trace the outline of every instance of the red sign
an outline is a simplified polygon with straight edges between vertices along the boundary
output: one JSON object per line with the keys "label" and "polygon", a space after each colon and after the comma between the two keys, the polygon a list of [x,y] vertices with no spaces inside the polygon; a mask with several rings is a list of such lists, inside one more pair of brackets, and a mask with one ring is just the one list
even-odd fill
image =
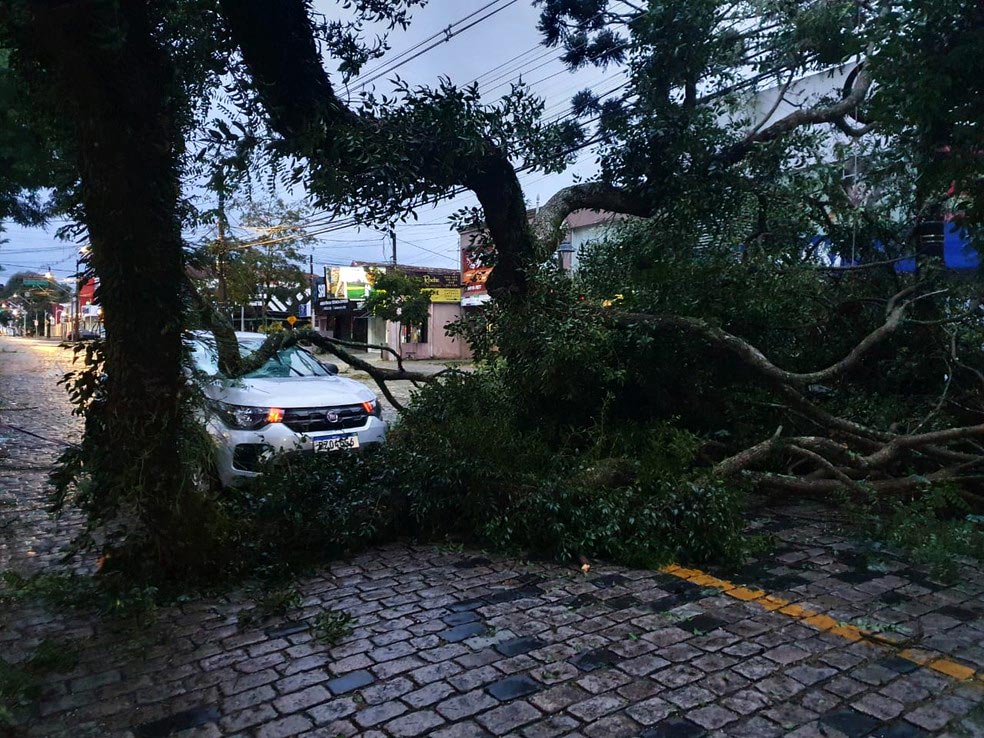
{"label": "red sign", "polygon": [[97,284],[96,279],[89,279],[79,287],[79,304],[81,308],[91,304],[95,301],[95,295],[94,295]]}
{"label": "red sign", "polygon": [[493,267],[483,265],[481,257],[484,250],[481,246],[476,245],[471,247],[465,247],[461,248],[462,266],[462,287],[464,295],[474,295],[483,294],[487,291],[485,285]]}

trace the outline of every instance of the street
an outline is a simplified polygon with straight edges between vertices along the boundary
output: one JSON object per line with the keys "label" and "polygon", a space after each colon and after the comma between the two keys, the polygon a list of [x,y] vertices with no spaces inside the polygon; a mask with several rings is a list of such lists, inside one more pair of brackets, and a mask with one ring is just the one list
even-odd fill
{"label": "street", "polygon": [[[774,535],[777,547],[762,559],[728,575],[671,567],[658,572],[595,564],[588,570],[445,547],[397,542],[326,566],[296,582],[297,604],[252,622],[242,617],[256,597],[240,585],[159,608],[149,620],[120,620],[84,610],[49,610],[37,599],[7,602],[0,614],[0,651],[8,662],[19,662],[45,639],[73,652],[78,665],[45,678],[37,718],[20,728],[30,736],[296,735],[393,737],[427,735],[443,738],[489,735],[554,736],[895,736],[979,736],[983,734],[984,574],[967,562],[954,585],[936,581],[921,568],[886,553],[873,562],[828,513],[802,505],[773,511],[754,520],[753,529]],[[69,365],[68,355],[51,342],[0,339],[0,569],[28,573],[92,569],[92,560],[81,556],[62,564],[58,554],[80,523],[74,515],[53,523],[43,511],[45,475],[62,442],[77,438],[78,426],[56,381]],[[326,611],[345,611],[353,620],[353,631],[334,645],[318,642],[312,624]]]}

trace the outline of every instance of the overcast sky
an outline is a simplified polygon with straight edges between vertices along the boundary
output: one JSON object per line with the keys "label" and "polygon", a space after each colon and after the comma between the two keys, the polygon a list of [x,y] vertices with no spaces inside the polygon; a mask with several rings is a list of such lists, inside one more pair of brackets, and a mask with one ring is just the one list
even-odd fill
{"label": "overcast sky", "polygon": [[[395,72],[411,84],[434,84],[443,75],[462,85],[478,78],[484,96],[492,99],[506,92],[510,83],[521,76],[546,103],[547,117],[567,114],[571,95],[587,86],[600,93],[610,90],[621,79],[614,70],[586,69],[572,75],[557,59],[561,51],[542,47],[536,27],[538,12],[528,0],[430,0],[424,8],[415,9],[411,26],[405,31],[394,31],[390,36],[390,50],[383,59],[368,64],[362,76],[363,80],[424,40],[454,24],[455,30],[479,20],[477,24],[401,66]],[[398,261],[404,264],[457,267],[457,236],[447,227],[448,214],[459,208],[476,204],[470,192],[434,207],[420,209],[418,224],[397,227]],[[52,271],[57,277],[69,277],[75,270],[76,246],[56,240],[52,230],[27,230],[8,225],[8,243],[0,245],[0,264],[6,269],[0,280],[22,270]],[[389,238],[371,230],[353,228],[324,234],[313,247],[315,265],[347,263],[354,259],[371,261],[389,259]],[[572,182],[575,174],[588,175],[595,170],[592,150],[585,149],[573,167],[563,174],[546,176],[532,171],[519,175],[530,206],[543,202],[558,189]],[[336,5],[332,0],[316,0],[315,8],[329,14]],[[389,89],[386,75],[372,83],[380,93]],[[485,6],[490,6],[462,23],[457,23]],[[421,51],[433,42],[422,44],[413,54]]]}

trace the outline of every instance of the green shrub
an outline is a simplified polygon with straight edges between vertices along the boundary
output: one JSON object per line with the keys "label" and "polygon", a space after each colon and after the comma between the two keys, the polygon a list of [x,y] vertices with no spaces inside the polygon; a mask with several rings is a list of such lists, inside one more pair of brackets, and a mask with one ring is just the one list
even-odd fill
{"label": "green shrub", "polygon": [[369,543],[392,535],[396,520],[384,449],[368,449],[361,453],[352,455],[330,454],[288,454],[273,459],[264,466],[262,476],[242,488],[229,490],[224,504],[226,516],[235,523],[230,543],[241,568],[269,567],[317,561],[342,555]]}
{"label": "green shrub", "polygon": [[496,548],[517,549],[561,560],[595,557],[645,565],[681,558],[697,561],[733,559],[742,557],[741,496],[734,490],[690,476],[699,440],[670,423],[603,425],[569,432],[558,444],[534,426],[527,429],[521,421],[523,409],[510,394],[499,371],[493,370],[461,375],[420,392],[393,439],[395,448],[413,447],[412,458],[422,466],[404,492],[414,521],[420,534],[460,536]]}
{"label": "green shrub", "polygon": [[742,532],[742,496],[736,489],[702,479],[691,471],[699,440],[669,423],[572,429],[561,438],[524,423],[522,409],[503,380],[502,366],[493,366],[472,374],[458,373],[420,390],[386,445],[357,454],[286,457],[271,464],[258,482],[233,494],[228,512],[243,522],[240,541],[261,560],[270,562],[336,555],[403,532],[428,540],[453,540],[564,561],[587,557],[649,567],[672,560],[732,561],[741,560],[747,547]]}
{"label": "green shrub", "polygon": [[876,540],[909,552],[917,561],[928,565],[936,576],[948,581],[954,580],[958,573],[958,557],[984,559],[984,517],[972,514],[961,496],[951,487],[940,485],[929,488],[925,493],[912,499],[892,501],[886,510],[873,514],[871,531]]}

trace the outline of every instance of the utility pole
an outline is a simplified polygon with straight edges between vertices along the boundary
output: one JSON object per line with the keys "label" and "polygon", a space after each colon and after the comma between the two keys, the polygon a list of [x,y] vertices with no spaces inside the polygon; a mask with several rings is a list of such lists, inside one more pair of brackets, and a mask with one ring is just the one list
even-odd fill
{"label": "utility pole", "polygon": [[390,233],[392,249],[392,253],[391,260],[394,267],[397,265],[397,245],[395,229],[395,225],[392,225],[390,229]]}
{"label": "utility pole", "polygon": [[80,341],[81,311],[81,295],[80,290],[84,283],[81,267],[83,258],[88,254],[90,246],[87,244],[81,246],[77,252],[76,257],[75,282],[74,317],[73,324],[73,340]]}
{"label": "utility pole", "polygon": [[265,248],[267,256],[266,264],[262,267],[266,270],[262,273],[263,286],[263,291],[261,313],[263,330],[265,333],[267,326],[267,317],[268,303],[270,299],[271,280],[271,276],[268,270],[272,264],[273,246],[268,244]]}
{"label": "utility pole", "polygon": [[316,330],[315,311],[316,294],[315,296],[316,288],[314,270],[314,261],[313,248],[309,258],[310,286],[309,299],[309,303],[308,307],[312,330]]}
{"label": "utility pole", "polygon": [[81,301],[80,290],[82,285],[81,276],[80,265],[82,253],[79,251],[76,256],[74,313],[73,318],[73,341],[80,341],[80,315]]}
{"label": "utility pole", "polygon": [[225,234],[224,217],[220,214],[217,220],[218,242],[218,248],[216,258],[216,267],[218,274],[218,284],[219,292],[218,296],[220,305],[224,306],[227,299],[227,289],[224,266],[225,258]]}
{"label": "utility pole", "polygon": [[218,194],[217,239],[216,267],[218,279],[218,299],[220,310],[224,309],[228,300],[228,295],[225,271],[226,246],[225,237],[225,227],[226,223],[225,204],[224,175],[222,175],[219,184]]}

